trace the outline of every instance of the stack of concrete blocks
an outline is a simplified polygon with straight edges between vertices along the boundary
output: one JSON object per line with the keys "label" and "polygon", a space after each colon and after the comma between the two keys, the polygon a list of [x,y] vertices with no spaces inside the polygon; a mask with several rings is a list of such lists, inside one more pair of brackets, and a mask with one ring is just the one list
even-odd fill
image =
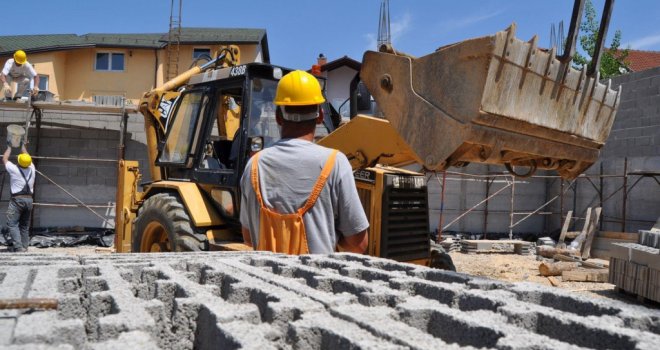
{"label": "stack of concrete blocks", "polygon": [[627,292],[635,294],[639,297],[655,301],[660,303],[660,233],[649,231],[640,231],[639,239],[638,243],[613,243],[611,251],[612,255],[610,262],[609,282],[616,285],[620,289]]}
{"label": "stack of concrete blocks", "polygon": [[31,298],[52,298],[58,301],[58,310],[0,310],[0,349],[371,349],[657,349],[660,342],[660,319],[656,310],[619,301],[584,297],[572,292],[530,283],[510,283],[355,254],[289,256],[258,252],[208,252],[204,253],[122,254],[80,256],[43,254],[0,254],[0,299]]}

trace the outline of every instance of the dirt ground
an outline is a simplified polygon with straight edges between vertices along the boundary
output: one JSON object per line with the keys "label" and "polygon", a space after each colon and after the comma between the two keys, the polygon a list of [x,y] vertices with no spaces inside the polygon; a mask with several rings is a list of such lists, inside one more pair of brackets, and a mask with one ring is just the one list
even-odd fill
{"label": "dirt ground", "polygon": [[[553,287],[548,278],[540,275],[538,268],[540,261],[537,261],[535,255],[519,255],[511,253],[489,253],[467,254],[454,251],[450,253],[458,272],[479,276],[487,277],[499,280],[511,282],[530,282],[537,283],[554,288],[561,288],[590,297],[605,298],[623,301],[628,303],[639,304],[636,298],[632,296],[622,294],[616,291],[614,284],[604,283],[582,282],[561,282],[558,286]],[[561,280],[560,275],[556,278]]]}
{"label": "dirt ground", "polygon": [[[540,275],[538,269],[539,263],[534,255],[520,255],[509,253],[489,253],[467,254],[456,252],[450,252],[451,256],[458,272],[510,282],[533,282],[552,287],[548,279]],[[607,298],[634,304],[640,303],[635,297],[622,294],[614,290],[614,285],[607,283],[575,282],[563,282],[554,288],[562,288],[588,297]],[[103,254],[109,254],[108,248],[100,248],[86,245],[69,248],[30,248],[30,252],[54,254],[60,253],[74,255]],[[6,253],[5,247],[0,247],[0,253]],[[657,305],[645,305],[652,307],[657,307]]]}

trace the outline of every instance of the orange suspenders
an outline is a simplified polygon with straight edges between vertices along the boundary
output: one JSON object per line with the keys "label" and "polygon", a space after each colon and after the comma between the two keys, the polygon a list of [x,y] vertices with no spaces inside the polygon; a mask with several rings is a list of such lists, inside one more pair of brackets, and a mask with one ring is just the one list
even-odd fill
{"label": "orange suspenders", "polygon": [[266,207],[261,192],[259,184],[258,165],[259,153],[255,154],[252,162],[251,171],[251,181],[258,201],[260,205],[260,213],[259,238],[256,250],[262,250],[290,254],[309,254],[306,232],[303,219],[303,215],[314,206],[334,166],[337,152],[337,150],[333,150],[330,156],[326,162],[313,188],[312,192],[303,206],[294,213],[288,214],[277,213],[273,209]]}

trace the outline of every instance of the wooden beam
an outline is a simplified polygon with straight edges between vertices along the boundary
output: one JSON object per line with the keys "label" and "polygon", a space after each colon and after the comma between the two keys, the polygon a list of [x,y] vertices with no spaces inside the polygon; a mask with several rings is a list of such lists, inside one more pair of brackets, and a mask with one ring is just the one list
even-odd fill
{"label": "wooden beam", "polygon": [[568,270],[562,272],[562,281],[587,282],[607,282],[609,273],[608,269],[578,269],[574,270]]}
{"label": "wooden beam", "polygon": [[639,233],[622,232],[600,231],[597,234],[597,238],[615,239],[631,241],[637,242],[639,238]]}
{"label": "wooden beam", "polygon": [[582,250],[582,258],[587,260],[590,256],[591,247],[599,222],[600,216],[602,209],[601,207],[597,207],[594,211],[594,215],[592,217],[590,221],[589,226],[585,240]]}
{"label": "wooden beam", "polygon": [[562,283],[556,277],[552,276],[548,276],[547,278],[551,284],[551,285],[556,287],[560,285]]}
{"label": "wooden beam", "polygon": [[563,225],[559,239],[558,244],[563,244],[568,230],[569,224],[570,226],[570,221],[572,217],[572,211],[568,211],[566,218]]}

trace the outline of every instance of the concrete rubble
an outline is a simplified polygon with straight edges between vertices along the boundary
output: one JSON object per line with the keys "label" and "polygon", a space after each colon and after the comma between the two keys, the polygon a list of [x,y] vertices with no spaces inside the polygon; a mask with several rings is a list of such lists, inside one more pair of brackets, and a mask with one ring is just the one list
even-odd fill
{"label": "concrete rubble", "polygon": [[244,252],[240,253],[206,253],[124,254],[79,256],[29,254],[0,256],[0,299],[35,298],[57,298],[58,310],[0,310],[0,349],[253,349],[442,349],[446,348],[549,349],[595,348],[658,349],[660,345],[660,310],[608,300],[592,300],[564,291],[529,283],[509,283],[354,254],[339,254],[328,256],[287,256],[267,253]]}

